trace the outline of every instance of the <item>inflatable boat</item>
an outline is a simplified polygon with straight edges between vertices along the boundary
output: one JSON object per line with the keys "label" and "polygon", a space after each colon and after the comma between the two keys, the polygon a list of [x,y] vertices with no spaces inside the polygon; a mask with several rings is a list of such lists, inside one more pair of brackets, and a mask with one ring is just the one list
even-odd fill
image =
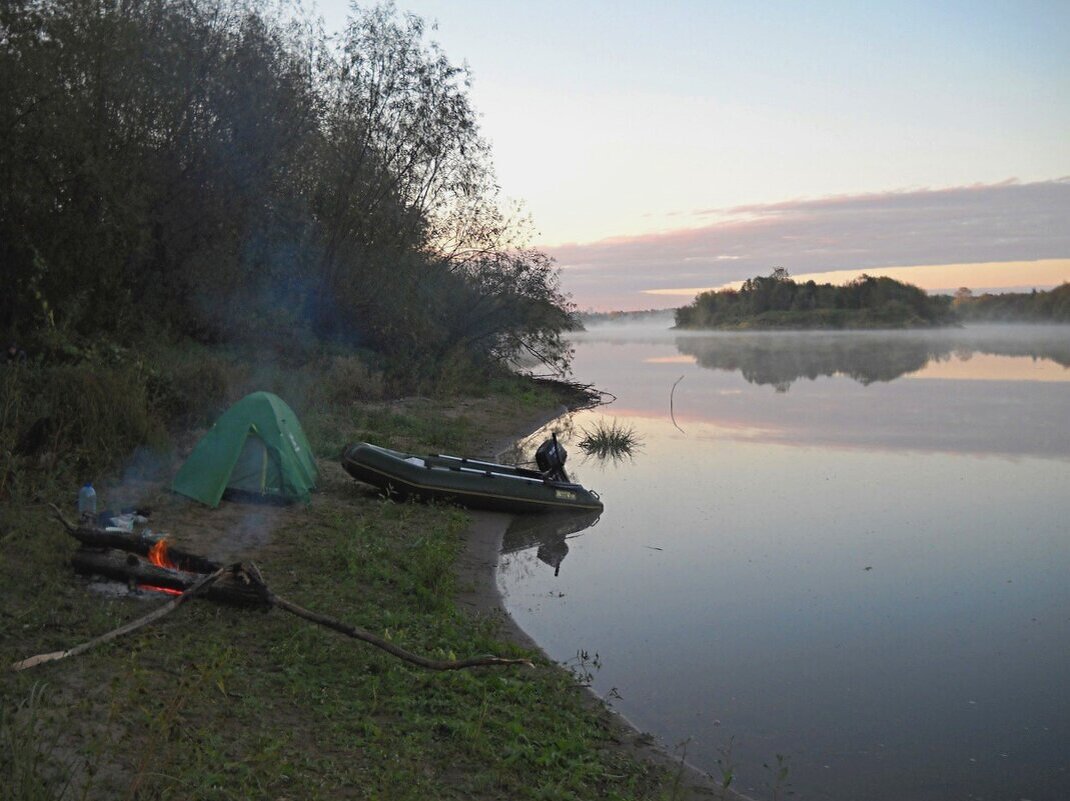
{"label": "inflatable boat", "polygon": [[469,507],[509,512],[541,512],[559,510],[602,510],[603,505],[597,494],[568,479],[563,467],[566,452],[556,442],[556,438],[540,447],[537,457],[540,471],[474,459],[440,454],[421,456],[397,451],[367,443],[352,444],[345,448],[341,460],[344,469],[354,478],[377,487],[389,497],[442,501]]}

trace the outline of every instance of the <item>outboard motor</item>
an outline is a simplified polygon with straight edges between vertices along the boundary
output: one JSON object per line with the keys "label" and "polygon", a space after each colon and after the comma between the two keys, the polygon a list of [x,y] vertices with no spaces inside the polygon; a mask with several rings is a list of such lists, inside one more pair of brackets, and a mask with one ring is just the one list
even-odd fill
{"label": "outboard motor", "polygon": [[540,472],[548,479],[566,482],[570,481],[563,466],[567,458],[567,452],[557,441],[555,433],[551,438],[540,445],[536,452],[536,462]]}

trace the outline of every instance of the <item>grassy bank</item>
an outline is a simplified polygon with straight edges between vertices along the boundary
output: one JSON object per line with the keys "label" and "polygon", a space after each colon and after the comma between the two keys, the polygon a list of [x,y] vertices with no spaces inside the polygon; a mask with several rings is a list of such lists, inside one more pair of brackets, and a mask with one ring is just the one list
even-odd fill
{"label": "grassy bank", "polygon": [[[275,611],[267,615],[196,600],[155,625],[79,657],[19,673],[0,671],[3,704],[0,725],[0,797],[5,799],[466,798],[671,798],[679,787],[671,773],[637,760],[620,748],[607,717],[592,706],[567,671],[536,658],[536,667],[433,674],[403,664],[383,653]],[[469,520],[460,510],[385,502],[343,474],[333,457],[343,442],[362,437],[405,448],[477,451],[558,402],[546,389],[509,382],[488,384],[480,395],[353,402],[344,377],[306,368],[242,374],[202,359],[195,370],[220,373],[215,400],[193,398],[181,414],[192,420],[255,382],[259,388],[289,391],[320,458],[324,481],[311,506],[284,508],[227,504],[212,512],[163,491],[172,466],[194,436],[155,420],[147,434],[158,439],[154,469],[134,471],[120,463],[96,484],[105,504],[152,504],[152,527],[170,531],[180,544],[218,558],[254,558],[275,592],[316,611],[368,628],[409,649],[432,656],[531,655],[501,639],[497,621],[461,613],[453,602],[457,581],[454,566]],[[49,516],[45,501],[71,506],[74,473],[88,469],[101,454],[92,453],[50,477],[9,475],[9,496],[0,514],[0,662],[5,665],[33,654],[71,647],[146,613],[158,600],[109,599],[90,591],[67,563],[76,545]]]}

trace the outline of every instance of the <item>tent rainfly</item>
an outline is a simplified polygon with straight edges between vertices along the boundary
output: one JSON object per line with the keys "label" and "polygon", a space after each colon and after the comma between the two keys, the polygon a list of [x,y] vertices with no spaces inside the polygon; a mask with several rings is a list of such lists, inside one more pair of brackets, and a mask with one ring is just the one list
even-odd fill
{"label": "tent rainfly", "polygon": [[172,490],[216,508],[225,491],[233,490],[274,500],[310,502],[310,492],[314,489],[318,474],[311,448],[296,416],[287,404],[274,394],[256,391],[240,400],[224,413],[199,442],[172,482]]}

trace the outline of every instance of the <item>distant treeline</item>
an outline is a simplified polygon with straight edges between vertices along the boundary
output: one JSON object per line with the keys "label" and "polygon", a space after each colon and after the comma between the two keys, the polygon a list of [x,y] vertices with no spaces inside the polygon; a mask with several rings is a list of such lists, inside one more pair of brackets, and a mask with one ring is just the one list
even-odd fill
{"label": "distant treeline", "polygon": [[0,335],[40,349],[106,339],[125,344],[140,337],[191,338],[201,342],[264,341],[285,349],[300,341],[338,340],[360,346],[417,371],[455,363],[502,364],[528,356],[559,368],[569,352],[558,335],[571,319],[550,258],[528,246],[525,217],[501,206],[487,144],[480,136],[468,93],[469,75],[424,38],[424,23],[387,5],[354,12],[345,30],[333,41],[311,19],[282,15],[266,0],[16,0],[0,4]]}
{"label": "distant treeline", "polygon": [[986,322],[1047,322],[1070,323],[1070,281],[1048,291],[1033,291],[1029,293],[984,294],[975,297],[968,288],[961,288],[954,296],[953,309],[963,321]]}
{"label": "distant treeline", "polygon": [[676,310],[676,327],[685,329],[724,328],[909,328],[947,325],[955,322],[951,296],[930,296],[917,287],[884,277],[863,276],[845,285],[818,284],[811,280],[800,284],[791,279],[785,269],[777,268],[768,276],[747,279],[739,290],[730,289],[700,293],[690,305]]}

